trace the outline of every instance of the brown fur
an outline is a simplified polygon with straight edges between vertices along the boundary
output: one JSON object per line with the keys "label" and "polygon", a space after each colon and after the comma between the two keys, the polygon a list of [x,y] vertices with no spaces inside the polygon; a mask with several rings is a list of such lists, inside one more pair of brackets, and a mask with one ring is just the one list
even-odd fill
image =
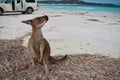
{"label": "brown fur", "polygon": [[32,65],[34,66],[36,61],[42,62],[44,64],[46,73],[47,75],[49,73],[48,66],[48,61],[49,61],[53,63],[60,62],[66,59],[67,55],[62,58],[58,60],[55,59],[51,56],[50,55],[51,52],[50,47],[48,42],[43,36],[41,31],[41,27],[43,27],[43,26],[48,20],[48,16],[43,16],[41,17],[37,17],[33,19],[24,21],[22,21],[23,23],[30,24],[32,27],[32,32],[30,40],[29,38],[28,48],[30,52],[30,56],[32,57]]}

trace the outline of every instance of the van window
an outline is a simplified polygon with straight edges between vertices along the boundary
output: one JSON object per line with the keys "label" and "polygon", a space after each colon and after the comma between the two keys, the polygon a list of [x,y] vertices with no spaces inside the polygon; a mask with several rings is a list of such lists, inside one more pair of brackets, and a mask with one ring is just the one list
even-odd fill
{"label": "van window", "polygon": [[35,0],[26,0],[26,2],[35,2]]}
{"label": "van window", "polygon": [[11,3],[11,0],[6,0],[5,3]]}
{"label": "van window", "polygon": [[4,0],[0,0],[0,3],[4,2]]}

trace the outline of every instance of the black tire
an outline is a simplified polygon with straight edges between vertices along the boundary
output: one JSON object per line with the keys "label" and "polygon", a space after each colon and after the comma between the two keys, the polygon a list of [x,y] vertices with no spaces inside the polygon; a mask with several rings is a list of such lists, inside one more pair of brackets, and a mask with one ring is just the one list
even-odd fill
{"label": "black tire", "polygon": [[23,10],[22,14],[26,14],[25,10],[24,12]]}
{"label": "black tire", "polygon": [[27,8],[26,13],[28,14],[32,14],[33,10],[32,8]]}
{"label": "black tire", "polygon": [[3,12],[1,8],[0,10],[0,14],[1,16]]}

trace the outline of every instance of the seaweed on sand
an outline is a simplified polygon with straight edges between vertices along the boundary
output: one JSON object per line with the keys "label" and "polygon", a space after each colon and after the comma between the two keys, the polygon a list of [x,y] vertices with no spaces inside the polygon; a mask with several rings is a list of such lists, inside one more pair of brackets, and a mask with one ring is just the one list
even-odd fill
{"label": "seaweed on sand", "polygon": [[[79,55],[69,55],[66,61],[65,61],[61,63],[49,65],[49,67],[51,70],[51,71],[48,77],[49,79],[50,80],[119,80],[120,78],[120,58],[113,58],[105,56],[99,55],[81,54]],[[44,72],[44,66],[38,63],[35,67],[36,68],[32,68],[31,65],[30,58],[27,53],[27,49],[21,45],[22,41],[20,40],[0,40],[0,80],[43,80]],[[58,59],[61,56],[57,56]]]}

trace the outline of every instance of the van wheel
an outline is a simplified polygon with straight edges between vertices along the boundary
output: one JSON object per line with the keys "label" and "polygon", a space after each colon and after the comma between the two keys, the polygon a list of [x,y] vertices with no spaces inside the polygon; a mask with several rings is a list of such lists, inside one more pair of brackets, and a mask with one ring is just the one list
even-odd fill
{"label": "van wheel", "polygon": [[0,14],[1,16],[3,12],[1,8],[0,10]]}
{"label": "van wheel", "polygon": [[32,14],[33,10],[32,8],[27,8],[26,13],[28,14]]}

